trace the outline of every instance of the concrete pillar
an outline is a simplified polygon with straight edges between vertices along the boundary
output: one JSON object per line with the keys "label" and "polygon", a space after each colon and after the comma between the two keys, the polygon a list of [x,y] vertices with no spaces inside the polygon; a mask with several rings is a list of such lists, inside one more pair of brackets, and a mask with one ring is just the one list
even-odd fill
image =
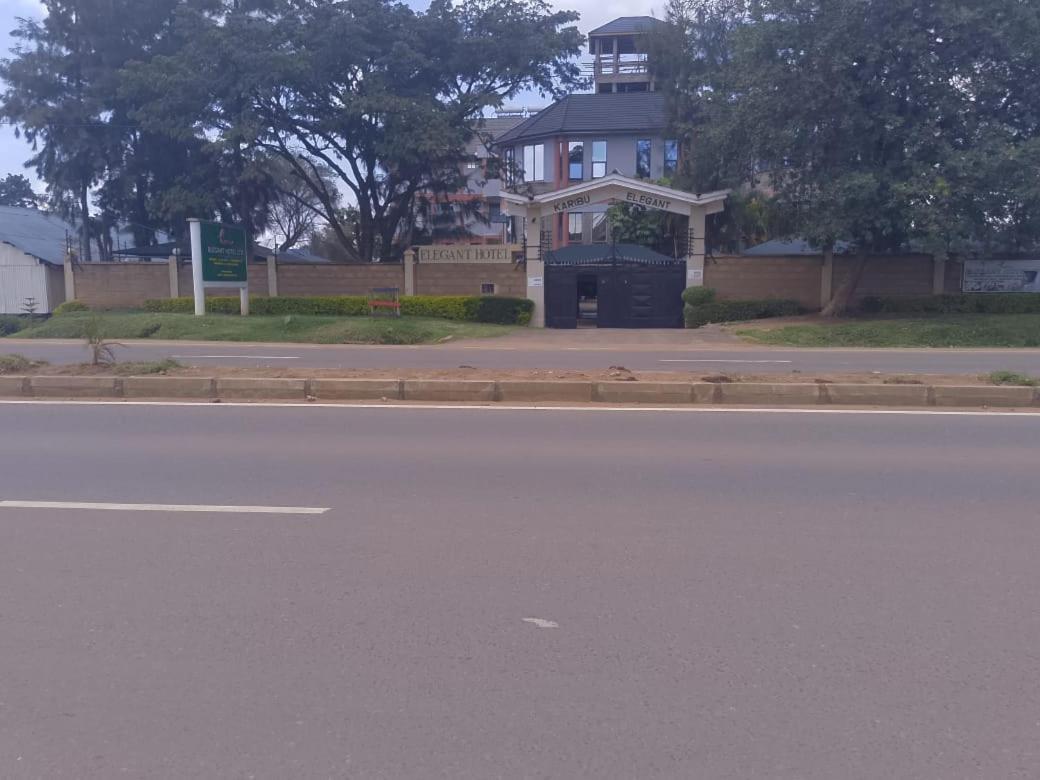
{"label": "concrete pillar", "polygon": [[821,270],[820,305],[821,309],[827,306],[831,301],[833,294],[833,276],[834,266],[833,253],[823,255]]}
{"label": "concrete pillar", "polygon": [[544,285],[545,266],[540,254],[540,214],[529,209],[523,218],[526,240],[526,254],[527,298],[535,304],[530,325],[535,327],[545,328]]}
{"label": "concrete pillar", "polygon": [[691,239],[687,252],[686,288],[704,286],[704,273],[706,249],[706,217],[704,208],[700,206],[690,206],[689,230]]}
{"label": "concrete pillar", "polygon": [[179,266],[177,254],[173,254],[168,259],[168,273],[170,293],[170,298],[179,298],[179,279],[178,274]]}
{"label": "concrete pillar", "polygon": [[266,265],[268,288],[268,293],[269,297],[278,297],[278,282],[277,259],[276,253],[272,253],[266,257]]}
{"label": "concrete pillar", "polygon": [[415,285],[415,270],[416,252],[412,249],[405,250],[403,261],[403,294],[406,296],[413,296],[416,294]]}
{"label": "concrete pillar", "polygon": [[932,291],[934,295],[943,295],[945,291],[946,268],[947,264],[946,258],[941,258],[937,256],[933,258],[933,274]]}
{"label": "concrete pillar", "polygon": [[76,299],[74,270],[71,252],[67,252],[64,257],[63,269],[64,273],[65,301],[71,301]]}

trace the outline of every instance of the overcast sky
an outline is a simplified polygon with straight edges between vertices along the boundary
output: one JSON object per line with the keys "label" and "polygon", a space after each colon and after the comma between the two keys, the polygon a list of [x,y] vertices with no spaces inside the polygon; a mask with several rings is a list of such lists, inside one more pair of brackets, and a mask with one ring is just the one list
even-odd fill
{"label": "overcast sky", "polygon": [[[662,0],[552,0],[553,5],[582,13],[579,28],[584,33],[616,17],[627,15],[661,15],[659,10],[663,4]],[[43,12],[41,3],[36,0],[0,0],[0,49],[6,54],[14,43],[7,33],[16,27],[18,17],[40,17]],[[15,138],[12,129],[5,125],[0,125],[0,177],[10,173],[24,173],[34,179],[33,173],[24,169],[24,163],[31,153],[24,140]],[[413,0],[412,5],[426,5],[422,0]]]}

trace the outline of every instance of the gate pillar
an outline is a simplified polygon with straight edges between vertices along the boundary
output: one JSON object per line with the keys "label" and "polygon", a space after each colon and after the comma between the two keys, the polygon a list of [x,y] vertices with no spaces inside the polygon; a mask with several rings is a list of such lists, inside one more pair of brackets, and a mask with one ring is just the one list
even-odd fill
{"label": "gate pillar", "polygon": [[704,276],[706,245],[706,215],[704,206],[691,205],[688,230],[689,234],[686,263],[686,288],[704,286]]}

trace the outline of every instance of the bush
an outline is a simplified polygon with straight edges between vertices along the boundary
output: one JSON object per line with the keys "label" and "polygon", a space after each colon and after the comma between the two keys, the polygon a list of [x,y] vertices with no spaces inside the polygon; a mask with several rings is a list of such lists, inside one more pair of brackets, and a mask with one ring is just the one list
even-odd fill
{"label": "bush", "polygon": [[685,304],[684,317],[687,328],[696,328],[711,323],[718,323],[798,315],[804,313],[804,309],[797,301],[779,299],[773,300],[722,301],[698,305]]}
{"label": "bush", "polygon": [[1016,372],[1003,370],[990,373],[989,379],[992,384],[1017,386],[1034,387],[1040,385],[1040,380]]}
{"label": "bush", "polygon": [[58,316],[71,313],[78,313],[91,311],[86,304],[76,300],[71,300],[63,303],[56,307],[52,313],[54,316]]}
{"label": "bush", "polygon": [[7,374],[11,374],[24,373],[44,363],[42,362],[34,361],[18,354],[0,354],[0,375]]}
{"label": "bush", "polygon": [[684,303],[693,306],[699,306],[715,302],[716,296],[716,292],[713,288],[701,287],[691,287],[684,290],[682,296]]}
{"label": "bush", "polygon": [[[401,315],[486,323],[527,325],[530,321],[534,303],[525,299],[500,297],[456,296],[408,296],[401,298]],[[368,316],[369,312],[367,296],[324,296],[317,297],[250,297],[250,312],[256,315]],[[194,308],[193,298],[147,300],[144,305],[146,311],[160,313],[192,313]],[[238,297],[209,297],[207,301],[207,312],[225,314],[238,314],[240,305]]]}
{"label": "bush", "polygon": [[857,308],[861,313],[876,314],[882,313],[905,314],[964,314],[977,313],[1000,314],[1017,314],[1040,313],[1040,294],[1032,293],[970,293],[936,296],[896,297],[869,296],[862,299]]}
{"label": "bush", "polygon": [[28,327],[29,323],[28,319],[15,315],[6,315],[0,314],[0,337],[12,335]]}

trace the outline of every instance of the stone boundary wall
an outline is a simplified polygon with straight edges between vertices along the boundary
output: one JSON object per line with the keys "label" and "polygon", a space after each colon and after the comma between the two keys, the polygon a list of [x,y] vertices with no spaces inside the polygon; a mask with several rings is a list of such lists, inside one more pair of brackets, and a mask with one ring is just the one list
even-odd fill
{"label": "stone boundary wall", "polygon": [[[496,296],[527,297],[527,276],[524,266],[508,261],[447,262],[440,258],[432,262],[414,262],[415,253],[409,251],[407,263],[337,264],[280,264],[272,268],[269,263],[250,263],[249,288],[252,296],[270,295],[273,282],[279,296],[365,295],[375,287],[398,287],[404,295],[481,295],[484,283],[494,284]],[[852,259],[836,256],[829,278],[821,256],[720,256],[707,258],[704,285],[716,290],[721,300],[785,298],[796,300],[809,309],[818,309],[829,290],[837,290],[850,271]],[[65,294],[95,308],[140,308],[145,300],[191,296],[192,289],[190,265],[182,263],[173,275],[167,262],[78,263],[71,268],[75,294]],[[925,255],[870,258],[855,298],[874,295],[895,296],[926,296],[935,292],[958,293],[963,266],[951,261],[942,264]],[[233,295],[234,290],[209,289],[208,296]],[[60,281],[55,273],[53,280],[60,291]]]}

